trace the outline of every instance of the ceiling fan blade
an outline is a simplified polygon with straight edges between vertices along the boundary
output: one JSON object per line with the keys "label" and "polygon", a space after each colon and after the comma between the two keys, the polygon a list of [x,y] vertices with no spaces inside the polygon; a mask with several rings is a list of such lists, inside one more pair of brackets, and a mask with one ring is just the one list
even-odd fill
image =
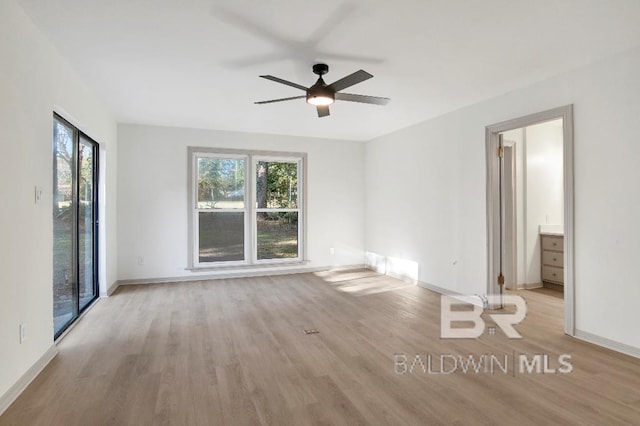
{"label": "ceiling fan blade", "polygon": [[360,63],[377,64],[381,64],[385,62],[385,60],[380,58],[363,56],[355,55],[350,55],[335,53],[330,53],[322,51],[318,51],[316,56],[326,59],[332,59],[341,61],[356,62]]}
{"label": "ceiling fan blade", "polygon": [[374,76],[363,70],[359,70],[329,85],[331,88],[337,92],[344,89],[354,85],[362,82],[373,77]]}
{"label": "ceiling fan blade", "polygon": [[323,117],[328,116],[330,115],[329,106],[325,105],[326,106],[317,106],[317,109],[318,117]]}
{"label": "ceiling fan blade", "polygon": [[318,46],[323,39],[324,39],[346,20],[351,17],[358,7],[353,3],[345,2],[341,5],[330,14],[324,20],[313,32],[306,40],[306,45],[312,47]]}
{"label": "ceiling fan blade", "polygon": [[274,53],[270,53],[263,55],[251,57],[245,57],[231,60],[223,62],[222,65],[229,68],[235,69],[276,62],[282,60],[289,59],[290,55],[285,52],[276,52]]}
{"label": "ceiling fan blade", "polygon": [[306,91],[309,89],[308,88],[298,84],[269,75],[262,75],[259,77],[263,78],[276,82],[296,88],[300,89],[301,90]]}
{"label": "ceiling fan blade", "polygon": [[271,29],[262,25],[255,21],[249,19],[244,16],[229,9],[219,6],[214,6],[211,10],[212,15],[225,24],[231,24],[250,33],[252,33],[261,39],[266,39],[275,44],[288,44],[289,40],[283,37]]}
{"label": "ceiling fan blade", "polygon": [[303,96],[290,97],[286,98],[274,99],[275,100],[262,101],[254,102],[254,104],[265,104],[279,102],[306,98],[306,95],[301,95]]}
{"label": "ceiling fan blade", "polygon": [[344,93],[335,93],[335,99],[338,100],[364,103],[380,105],[385,105],[391,100],[388,98],[378,97],[361,95]]}

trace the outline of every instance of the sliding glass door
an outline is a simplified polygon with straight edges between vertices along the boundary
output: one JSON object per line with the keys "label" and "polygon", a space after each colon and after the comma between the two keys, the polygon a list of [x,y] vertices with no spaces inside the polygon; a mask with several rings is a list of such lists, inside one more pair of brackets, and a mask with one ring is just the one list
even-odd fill
{"label": "sliding glass door", "polygon": [[53,294],[54,337],[58,337],[98,295],[97,264],[97,161],[98,145],[72,125],[55,114],[53,130]]}

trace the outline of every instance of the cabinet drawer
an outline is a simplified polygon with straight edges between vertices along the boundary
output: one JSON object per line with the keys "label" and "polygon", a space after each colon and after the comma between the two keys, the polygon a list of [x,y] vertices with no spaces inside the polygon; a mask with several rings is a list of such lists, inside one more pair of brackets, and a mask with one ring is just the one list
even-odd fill
{"label": "cabinet drawer", "polygon": [[547,265],[551,266],[562,267],[564,266],[564,253],[544,250],[542,253],[542,261],[543,265]]}
{"label": "cabinet drawer", "polygon": [[553,282],[561,284],[564,282],[564,272],[563,268],[560,268],[551,266],[543,265],[542,268],[542,281],[548,281]]}
{"label": "cabinet drawer", "polygon": [[543,250],[549,250],[562,251],[564,250],[563,237],[542,236],[542,240],[541,242]]}

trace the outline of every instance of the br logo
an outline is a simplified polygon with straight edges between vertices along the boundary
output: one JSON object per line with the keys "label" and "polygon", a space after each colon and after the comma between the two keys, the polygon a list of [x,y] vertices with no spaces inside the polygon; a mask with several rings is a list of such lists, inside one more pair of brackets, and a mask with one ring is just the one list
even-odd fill
{"label": "br logo", "polygon": [[[480,337],[485,332],[485,322],[481,317],[484,307],[501,305],[515,307],[515,313],[488,314],[489,316],[510,340],[523,338],[513,326],[523,321],[527,310],[526,301],[519,295],[505,295],[501,297],[497,295],[483,297],[477,296],[462,296],[458,298],[442,295],[441,300],[441,338],[464,339],[471,339]],[[472,323],[473,327],[462,327],[463,323]],[[453,327],[454,323],[458,323],[456,327]],[[491,331],[496,332],[492,327]]]}

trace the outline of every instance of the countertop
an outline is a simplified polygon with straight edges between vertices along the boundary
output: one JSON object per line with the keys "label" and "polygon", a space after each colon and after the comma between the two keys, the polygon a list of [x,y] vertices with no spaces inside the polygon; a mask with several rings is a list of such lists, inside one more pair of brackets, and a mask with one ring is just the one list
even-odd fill
{"label": "countertop", "polygon": [[564,229],[563,225],[552,225],[546,224],[544,225],[539,225],[539,234],[541,235],[560,236],[564,236]]}

